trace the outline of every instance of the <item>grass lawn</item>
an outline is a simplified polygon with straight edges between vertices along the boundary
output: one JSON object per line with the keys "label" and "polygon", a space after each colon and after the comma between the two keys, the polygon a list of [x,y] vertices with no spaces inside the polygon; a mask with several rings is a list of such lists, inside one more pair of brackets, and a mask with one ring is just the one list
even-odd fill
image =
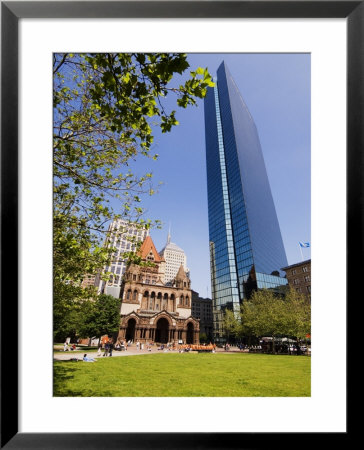
{"label": "grass lawn", "polygon": [[249,397],[310,397],[311,357],[301,356],[253,354],[203,354],[175,353],[173,354],[150,354],[99,359],[96,363],[54,361],[54,396],[60,397],[64,396],[131,397]]}

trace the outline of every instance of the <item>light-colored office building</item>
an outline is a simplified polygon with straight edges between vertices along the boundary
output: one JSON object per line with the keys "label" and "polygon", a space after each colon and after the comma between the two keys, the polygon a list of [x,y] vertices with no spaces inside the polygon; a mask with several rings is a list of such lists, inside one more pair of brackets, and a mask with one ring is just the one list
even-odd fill
{"label": "light-colored office building", "polygon": [[171,285],[177,274],[181,265],[183,266],[185,272],[189,277],[189,271],[187,267],[187,259],[184,251],[178,246],[174,243],[171,242],[171,236],[168,232],[167,242],[165,247],[159,252],[160,256],[164,259],[166,264],[165,269],[165,273],[163,282],[168,286]]}
{"label": "light-colored office building", "polygon": [[113,258],[110,265],[104,267],[103,272],[111,272],[111,274],[108,281],[101,280],[99,275],[96,282],[98,288],[98,292],[114,296],[119,299],[122,277],[126,269],[126,262],[122,255],[126,252],[135,251],[138,242],[143,242],[149,234],[149,230],[138,228],[134,223],[119,219],[113,220],[108,229],[108,236],[105,243],[106,246],[116,248]]}

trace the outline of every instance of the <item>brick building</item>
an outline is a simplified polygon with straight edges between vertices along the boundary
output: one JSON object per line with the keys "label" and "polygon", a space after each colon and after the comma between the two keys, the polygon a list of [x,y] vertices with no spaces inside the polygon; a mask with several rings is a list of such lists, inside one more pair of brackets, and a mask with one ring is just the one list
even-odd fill
{"label": "brick building", "polygon": [[86,274],[83,279],[81,285],[82,288],[95,287],[96,280],[96,276],[92,274]]}
{"label": "brick building", "polygon": [[192,290],[192,316],[200,320],[200,333],[205,333],[208,340],[213,340],[213,315],[212,300],[209,298],[204,298],[200,297],[198,292]]}
{"label": "brick building", "polygon": [[288,282],[288,284],[299,292],[311,297],[311,259],[302,262],[298,263],[288,266],[282,268],[283,271],[285,271]]}

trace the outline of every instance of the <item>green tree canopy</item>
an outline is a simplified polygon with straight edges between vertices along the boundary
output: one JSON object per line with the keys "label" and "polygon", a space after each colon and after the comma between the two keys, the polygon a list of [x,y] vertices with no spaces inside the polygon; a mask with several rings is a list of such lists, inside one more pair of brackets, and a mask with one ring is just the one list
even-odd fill
{"label": "green tree canopy", "polygon": [[94,337],[92,336],[100,337],[105,334],[109,335],[117,332],[120,324],[120,300],[110,295],[101,294],[96,299],[96,301],[85,302],[82,306],[81,310],[82,312],[82,321],[79,330],[79,335],[82,337]]}
{"label": "green tree canopy", "polygon": [[55,342],[59,341],[63,341],[68,337],[76,337],[79,333],[82,322],[82,310],[85,304],[92,301],[92,300],[96,295],[96,290],[93,288],[88,288],[84,289],[77,285],[69,283],[64,283],[59,280],[55,280],[53,288],[53,324],[54,338]]}
{"label": "green tree canopy", "polygon": [[263,336],[290,336],[299,339],[303,339],[307,333],[310,333],[311,310],[310,300],[302,294],[291,288],[289,288],[284,296],[277,296],[272,291],[264,290],[254,291],[252,298],[248,301],[244,301],[241,310],[242,333],[246,335]]}
{"label": "green tree canopy", "polygon": [[224,332],[228,340],[231,335],[235,336],[238,334],[240,327],[240,323],[234,312],[229,309],[224,310],[223,325]]}
{"label": "green tree canopy", "polygon": [[[196,98],[203,98],[209,86],[213,85],[208,69],[196,68],[184,82],[178,83],[176,79],[189,68],[186,54],[174,53],[61,54],[54,54],[53,66],[54,78],[54,135],[53,142],[54,166],[54,278],[63,281],[80,279],[87,273],[94,273],[96,269],[104,266],[110,259],[112,248],[106,249],[102,244],[105,237],[105,224],[117,215],[136,220],[143,226],[149,226],[151,222],[141,218],[143,211],[140,205],[142,194],[153,194],[150,171],[139,177],[131,172],[129,164],[140,155],[155,159],[159,156],[150,152],[154,138],[153,131],[158,126],[164,134],[178,124],[175,109],[167,110],[164,100],[171,95],[176,95],[176,106],[184,108],[196,104]],[[115,212],[111,204],[112,198],[120,201],[120,210]]]}

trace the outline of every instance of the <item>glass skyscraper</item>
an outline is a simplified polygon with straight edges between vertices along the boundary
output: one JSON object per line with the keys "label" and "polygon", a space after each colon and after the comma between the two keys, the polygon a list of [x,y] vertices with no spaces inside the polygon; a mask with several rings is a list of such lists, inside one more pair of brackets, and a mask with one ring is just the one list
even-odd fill
{"label": "glass skyscraper", "polygon": [[245,298],[249,298],[253,290],[265,288],[280,292],[288,284],[281,269],[287,265],[287,261],[256,126],[242,97],[224,62],[218,68],[214,87],[209,89],[204,102],[208,197],[209,231],[212,291],[214,310],[214,331],[216,340],[221,337],[223,312],[227,308],[237,312]]}

